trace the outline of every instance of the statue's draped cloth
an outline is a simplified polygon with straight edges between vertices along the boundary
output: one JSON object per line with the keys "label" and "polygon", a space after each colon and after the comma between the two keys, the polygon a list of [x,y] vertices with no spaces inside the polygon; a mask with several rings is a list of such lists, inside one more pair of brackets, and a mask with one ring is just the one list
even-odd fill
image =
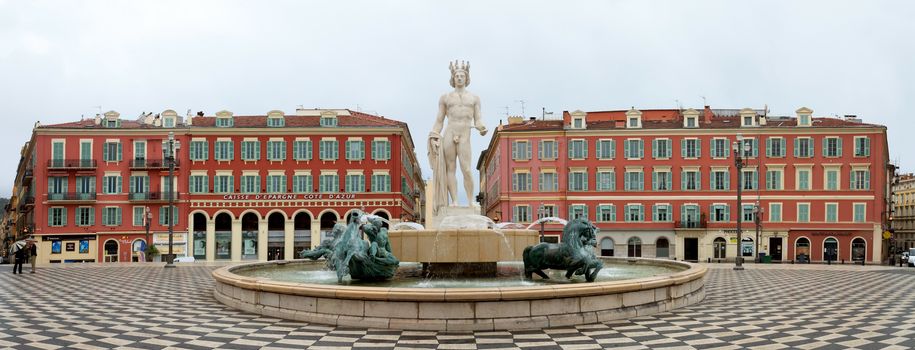
{"label": "statue's draped cloth", "polygon": [[448,202],[447,177],[444,157],[441,145],[437,146],[433,144],[434,138],[430,137],[428,140],[428,156],[433,175],[432,180],[432,199],[430,202],[427,196],[427,205],[431,205],[433,215],[437,215],[442,207],[447,206]]}

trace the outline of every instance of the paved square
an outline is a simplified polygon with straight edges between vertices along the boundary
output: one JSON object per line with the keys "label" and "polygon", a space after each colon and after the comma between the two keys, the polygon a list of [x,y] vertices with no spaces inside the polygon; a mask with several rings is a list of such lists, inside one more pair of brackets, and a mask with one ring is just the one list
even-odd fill
{"label": "paved square", "polygon": [[731,349],[748,348],[771,349],[910,349],[915,348],[915,268],[803,265],[749,265],[745,271],[735,272],[727,265],[710,264],[706,301],[668,313],[603,324],[529,331],[452,333],[339,328],[257,316],[227,308],[213,299],[210,266],[184,266],[166,270],[160,266],[100,265],[91,264],[40,268],[37,274],[13,275],[8,264],[0,267],[0,348],[31,349],[97,349],[101,348],[146,349],[170,348],[179,349],[304,349],[587,349],[606,348],[629,349]]}

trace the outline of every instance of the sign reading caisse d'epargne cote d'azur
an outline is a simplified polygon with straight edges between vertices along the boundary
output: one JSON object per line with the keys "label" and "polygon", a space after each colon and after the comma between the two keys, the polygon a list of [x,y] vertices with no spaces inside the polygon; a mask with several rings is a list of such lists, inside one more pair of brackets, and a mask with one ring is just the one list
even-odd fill
{"label": "sign reading caisse d'epargne cote d'azur", "polygon": [[341,193],[313,193],[311,194],[229,194],[222,196],[223,200],[329,200],[352,199],[356,198],[355,194]]}

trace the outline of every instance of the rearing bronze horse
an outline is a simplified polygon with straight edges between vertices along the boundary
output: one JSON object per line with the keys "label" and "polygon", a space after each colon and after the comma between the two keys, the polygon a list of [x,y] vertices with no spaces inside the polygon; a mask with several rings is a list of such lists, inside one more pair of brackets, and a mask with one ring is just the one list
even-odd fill
{"label": "rearing bronze horse", "polygon": [[566,270],[566,278],[570,278],[574,275],[584,275],[588,282],[593,282],[599,271],[603,266],[601,261],[595,254],[593,248],[596,244],[596,227],[588,221],[583,219],[573,219],[564,227],[560,244],[542,243],[525,248],[523,252],[524,270],[525,279],[532,279],[533,273],[545,279],[550,277],[541,270],[545,269],[557,269]]}

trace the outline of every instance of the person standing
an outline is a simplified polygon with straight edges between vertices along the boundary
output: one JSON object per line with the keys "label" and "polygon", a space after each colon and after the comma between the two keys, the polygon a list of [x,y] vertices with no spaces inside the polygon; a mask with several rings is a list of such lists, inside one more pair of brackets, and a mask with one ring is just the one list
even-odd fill
{"label": "person standing", "polygon": [[19,273],[17,274],[22,274],[22,264],[26,259],[28,255],[26,248],[23,247],[16,251],[14,255],[14,259],[15,259],[13,267],[13,274]]}
{"label": "person standing", "polygon": [[[29,255],[29,262],[31,266],[31,272],[29,272],[33,274],[36,273],[37,248],[37,243],[36,245],[34,241],[30,241],[28,245],[29,245],[28,253]],[[21,269],[20,272],[21,274]]]}

